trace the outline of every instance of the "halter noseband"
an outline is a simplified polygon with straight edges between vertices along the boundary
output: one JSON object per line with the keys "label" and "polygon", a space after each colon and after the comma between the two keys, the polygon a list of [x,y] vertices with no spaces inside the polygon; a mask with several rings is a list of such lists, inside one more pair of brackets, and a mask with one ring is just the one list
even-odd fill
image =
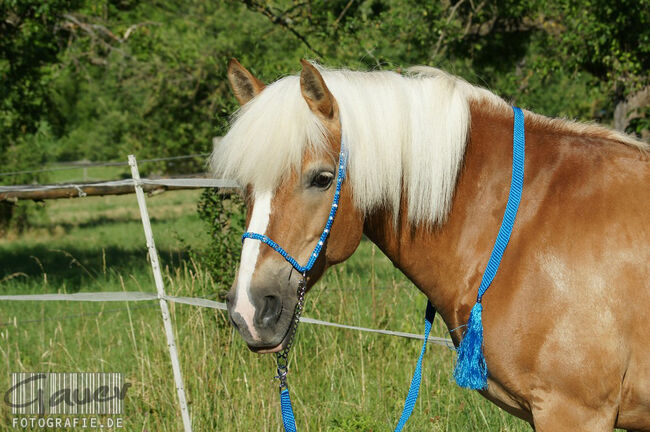
{"label": "halter noseband", "polygon": [[302,267],[288,252],[267,236],[262,234],[251,232],[245,232],[242,236],[242,242],[247,238],[261,241],[269,246],[277,252],[297,270],[304,277],[308,271],[310,271],[318,257],[329,234],[337,212],[339,202],[342,183],[346,176],[346,169],[348,153],[347,148],[342,141],[340,150],[336,187],[333,200],[327,221],[318,242],[310,255],[308,262]]}

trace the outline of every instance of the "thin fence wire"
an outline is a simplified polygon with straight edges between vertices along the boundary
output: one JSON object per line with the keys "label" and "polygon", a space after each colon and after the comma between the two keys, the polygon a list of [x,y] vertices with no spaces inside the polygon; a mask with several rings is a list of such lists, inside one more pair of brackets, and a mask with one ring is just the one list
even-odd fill
{"label": "thin fence wire", "polygon": [[[73,187],[83,193],[83,188],[88,187],[106,186],[110,187],[142,185],[152,185],[176,187],[192,187],[239,188],[238,184],[232,180],[199,178],[153,179],[143,179],[136,180],[130,179],[103,182],[48,185],[28,185],[0,186],[0,192],[29,191],[46,191],[58,189],[62,187]],[[99,292],[95,293],[55,294],[21,295],[0,295],[0,300],[9,301],[77,301],[98,302],[154,300],[160,298],[154,293],[132,292]],[[381,334],[423,340],[423,335],[379,329],[375,329],[336,323],[304,317],[300,320],[306,323]],[[166,300],[197,306],[226,310],[225,304],[216,302],[212,300],[199,298],[165,296]],[[146,159],[142,162],[149,162],[203,156],[202,154],[178,157]],[[429,337],[431,342],[453,347],[450,339]],[[112,162],[89,165],[87,166],[128,165],[128,162]],[[6,325],[0,322],[0,326]]]}
{"label": "thin fence wire", "polygon": [[[79,169],[83,168],[96,167],[128,166],[128,162],[118,161],[107,161],[103,162],[84,162],[72,163],[67,166],[61,166],[37,169],[33,170],[25,170],[9,172],[1,172],[0,177],[5,176],[12,176],[24,174],[34,174],[39,173]],[[164,161],[181,160],[209,156],[209,153],[199,153],[197,154],[154,158],[138,160],[138,163],[160,162]]]}
{"label": "thin fence wire", "polygon": [[[160,298],[158,294],[134,291],[120,291],[116,292],[81,293],[65,294],[41,294],[19,295],[0,295],[0,301],[70,301],[93,302],[137,301],[156,300]],[[300,322],[314,325],[331,327],[349,330],[393,336],[411,339],[424,340],[424,335],[385,329],[378,329],[344,324],[305,317],[301,317]],[[164,295],[163,299],[171,302],[206,308],[216,309],[226,311],[228,306],[224,303],[209,299],[196,297],[173,296]],[[451,348],[455,347],[451,339],[429,336],[428,342]]]}
{"label": "thin fence wire", "polygon": [[100,182],[80,183],[68,183],[41,185],[40,184],[28,185],[16,185],[0,186],[0,193],[27,191],[31,192],[42,191],[48,191],[69,188],[82,189],[90,187],[119,187],[139,185],[166,186],[172,187],[219,188],[239,188],[239,184],[232,180],[225,179],[195,178],[191,177],[187,178],[151,179],[143,178],[137,181],[130,179],[117,180]]}

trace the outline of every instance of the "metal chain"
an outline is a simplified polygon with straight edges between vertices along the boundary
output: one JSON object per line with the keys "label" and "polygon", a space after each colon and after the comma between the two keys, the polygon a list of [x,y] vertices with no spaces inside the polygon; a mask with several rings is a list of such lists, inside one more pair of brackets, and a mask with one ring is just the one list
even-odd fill
{"label": "metal chain", "polygon": [[288,371],[288,355],[294,341],[297,328],[304,305],[304,298],[306,290],[306,275],[303,273],[302,277],[298,284],[298,288],[297,292],[298,300],[295,308],[287,342],[285,348],[276,354],[277,371],[278,375],[274,377],[280,381],[279,390],[281,391],[287,388],[286,378]]}

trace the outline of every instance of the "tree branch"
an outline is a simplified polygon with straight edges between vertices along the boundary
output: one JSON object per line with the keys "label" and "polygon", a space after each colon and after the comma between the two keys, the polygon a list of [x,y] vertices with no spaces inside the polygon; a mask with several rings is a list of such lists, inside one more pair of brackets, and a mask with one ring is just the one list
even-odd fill
{"label": "tree branch", "polygon": [[[442,30],[438,39],[431,55],[432,60],[438,56],[442,42],[446,36],[446,30]],[[465,0],[461,0],[454,5],[451,9],[446,21],[446,26],[448,26],[453,18],[458,8],[463,4]]]}
{"label": "tree branch", "polygon": [[305,36],[304,36],[297,31],[285,17],[277,15],[267,6],[259,1],[255,0],[243,0],[243,3],[252,11],[260,13],[268,18],[273,24],[277,24],[291,32],[298,39],[311,51],[321,58],[325,57],[309,43]]}
{"label": "tree branch", "polygon": [[349,0],[349,1],[336,19],[333,24],[334,28],[337,28],[339,23],[341,20],[345,15],[354,2],[356,0]]}
{"label": "tree branch", "polygon": [[[100,34],[121,44],[125,42],[136,29],[145,26],[150,25],[161,26],[160,22],[147,21],[134,24],[128,27],[123,36],[119,37],[106,27],[99,24],[90,24],[82,21],[73,15],[69,14],[64,14],[63,17],[68,21],[81,29],[91,36],[94,39],[104,40],[98,36]],[[111,48],[115,48],[108,44]]]}
{"label": "tree branch", "polygon": [[163,24],[159,22],[148,21],[144,21],[146,22],[137,23],[132,25],[128,27],[123,36],[121,40],[122,42],[126,41],[133,32],[137,29],[141,27],[149,25],[154,26],[159,26]]}

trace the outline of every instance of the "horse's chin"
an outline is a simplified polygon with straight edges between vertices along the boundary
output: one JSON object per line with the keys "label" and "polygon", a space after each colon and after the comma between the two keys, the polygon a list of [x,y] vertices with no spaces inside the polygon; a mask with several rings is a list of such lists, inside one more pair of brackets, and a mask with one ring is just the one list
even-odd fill
{"label": "horse's chin", "polygon": [[281,342],[275,346],[271,345],[265,346],[254,346],[248,345],[248,348],[252,351],[258,354],[266,354],[279,352],[286,346],[287,340],[287,335],[285,335]]}
{"label": "horse's chin", "polygon": [[[276,345],[268,344],[270,345],[258,345],[256,346],[252,345],[248,345],[248,348],[252,351],[258,354],[267,354],[280,352],[288,343],[289,335],[292,327],[290,324],[280,342]],[[293,322],[293,315],[291,320]]]}
{"label": "horse's chin", "polygon": [[270,348],[249,348],[253,351],[258,354],[266,354],[275,353],[281,351],[283,348],[283,343],[279,343],[276,347]]}

